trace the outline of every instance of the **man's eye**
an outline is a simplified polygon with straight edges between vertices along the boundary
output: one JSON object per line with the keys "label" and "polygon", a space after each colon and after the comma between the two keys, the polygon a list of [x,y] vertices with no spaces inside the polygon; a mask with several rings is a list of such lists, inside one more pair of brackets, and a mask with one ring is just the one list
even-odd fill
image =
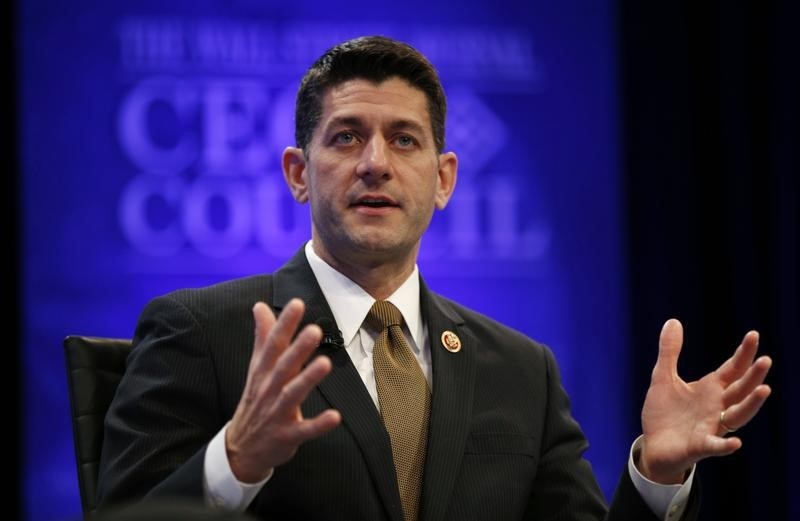
{"label": "man's eye", "polygon": [[399,146],[404,148],[411,147],[415,144],[415,140],[411,136],[402,135],[397,137],[397,142]]}
{"label": "man's eye", "polygon": [[354,143],[357,140],[354,134],[350,132],[342,132],[335,135],[334,139],[335,143],[340,144],[346,145]]}

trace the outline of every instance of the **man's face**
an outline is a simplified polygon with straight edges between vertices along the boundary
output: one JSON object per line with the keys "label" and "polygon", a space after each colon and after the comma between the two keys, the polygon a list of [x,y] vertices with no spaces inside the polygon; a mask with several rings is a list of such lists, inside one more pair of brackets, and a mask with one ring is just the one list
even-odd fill
{"label": "man's face", "polygon": [[402,79],[391,78],[378,85],[366,80],[355,79],[330,88],[323,97],[321,118],[306,152],[290,147],[284,154],[283,163],[285,176],[296,199],[301,202],[310,201],[313,222],[312,235],[317,253],[328,262],[371,265],[416,259],[420,240],[430,221],[434,208],[444,209],[454,188],[456,173],[455,154],[438,154],[434,143],[425,94]]}

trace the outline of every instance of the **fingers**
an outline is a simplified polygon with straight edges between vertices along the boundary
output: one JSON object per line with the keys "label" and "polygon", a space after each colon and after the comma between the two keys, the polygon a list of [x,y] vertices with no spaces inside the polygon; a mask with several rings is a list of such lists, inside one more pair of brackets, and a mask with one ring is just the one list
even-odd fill
{"label": "fingers", "polygon": [[249,365],[248,375],[246,379],[244,397],[250,397],[252,393],[252,388],[254,375],[257,371],[257,367],[264,364],[264,358],[269,355],[266,352],[266,339],[276,320],[271,308],[262,302],[257,302],[254,306],[252,311],[255,323],[254,346]]}
{"label": "fingers", "polygon": [[261,367],[270,367],[275,356],[267,351],[267,340],[270,332],[276,323],[276,319],[270,307],[263,302],[257,302],[252,309],[255,325],[254,344],[249,366],[248,377],[248,385],[253,375],[259,372]]}
{"label": "fingers", "polygon": [[725,411],[725,426],[720,425],[720,434],[726,434],[728,428],[733,430],[737,430],[747,424],[761,408],[771,393],[771,389],[768,385],[760,384],[749,394],[742,400],[728,407]]}
{"label": "fingers", "polygon": [[727,405],[734,404],[740,402],[758,386],[763,383],[772,364],[771,359],[766,356],[762,356],[751,365],[747,369],[743,376],[729,385],[725,390],[723,394],[723,403]]}
{"label": "fingers", "polygon": [[304,302],[293,298],[284,308],[277,319],[265,303],[258,303],[252,308],[256,325],[254,347],[244,392],[229,427],[226,442],[231,468],[237,477],[247,477],[243,481],[252,482],[262,479],[266,471],[289,460],[302,442],[326,433],[341,423],[339,411],[327,410],[311,418],[303,418],[301,406],[311,392],[332,371],[332,363],[327,357],[319,356],[306,365],[322,338],[322,330],[315,324],[308,325],[294,336],[305,312]]}
{"label": "fingers", "polygon": [[[332,370],[331,360],[326,356],[319,356],[310,363],[295,377],[283,386],[273,408],[274,418],[291,418],[296,415],[302,403],[308,395]],[[337,426],[341,420],[340,412],[333,410],[327,410],[313,418],[303,419],[293,425],[291,436],[293,442],[298,444],[323,434]]]}
{"label": "fingers", "polygon": [[257,302],[253,308],[253,313],[256,325],[256,344],[262,344],[266,339],[268,333],[276,320],[271,308],[262,302]]}
{"label": "fingers", "polygon": [[653,381],[668,380],[677,376],[677,364],[683,341],[683,329],[681,323],[676,319],[670,319],[665,322],[660,335],[658,359],[653,371]]}
{"label": "fingers", "polygon": [[277,360],[290,344],[305,311],[305,304],[299,299],[292,299],[284,308],[277,319],[267,320],[273,314],[265,303],[257,303],[253,310],[256,321],[256,337],[251,365],[251,372],[262,373],[269,371],[273,368]]}
{"label": "fingers", "polygon": [[752,364],[758,347],[759,335],[757,331],[750,331],[744,337],[742,342],[737,348],[732,357],[727,360],[717,369],[717,373],[721,380],[728,384],[740,378],[748,369]]}
{"label": "fingers", "polygon": [[[262,343],[263,354],[260,361],[253,369],[259,376],[258,394],[267,403],[271,403],[271,414],[276,418],[291,418],[297,415],[301,404],[314,387],[331,372],[332,365],[328,357],[319,357],[313,361],[303,370],[303,366],[318,345],[322,337],[322,332],[317,325],[308,325],[292,340],[305,310],[303,302],[298,299],[292,299],[285,307]],[[257,338],[259,334],[257,326]]]}
{"label": "fingers", "polygon": [[772,360],[767,356],[763,356],[754,361],[759,341],[759,334],[755,331],[751,331],[746,334],[734,353],[716,372],[723,385],[727,385],[722,395],[722,400],[724,405],[725,425],[719,425],[718,434],[723,435],[738,429],[747,424],[761,408],[771,393],[771,388],[763,383],[772,364]]}
{"label": "fingers", "polygon": [[318,326],[310,325],[303,329],[296,338],[292,339],[305,311],[305,304],[299,299],[291,299],[276,319],[271,309],[261,301],[253,306],[253,313],[256,325],[254,346],[243,396],[244,400],[253,401],[266,399],[274,403],[285,384],[297,375],[305,362],[319,343],[322,333]]}
{"label": "fingers", "polygon": [[286,351],[276,365],[270,378],[265,384],[264,393],[268,396],[276,396],[275,412],[279,416],[297,408],[313,388],[318,384],[330,373],[332,366],[330,359],[325,356],[318,356],[303,369],[302,366],[321,337],[321,332],[317,326],[309,326],[302,331],[298,338],[314,334],[311,338],[316,338],[317,342],[309,343],[301,343]]}

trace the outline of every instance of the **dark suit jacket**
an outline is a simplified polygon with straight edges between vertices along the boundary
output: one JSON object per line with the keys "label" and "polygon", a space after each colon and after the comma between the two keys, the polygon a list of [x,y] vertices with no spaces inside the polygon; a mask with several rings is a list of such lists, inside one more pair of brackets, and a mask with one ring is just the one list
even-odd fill
{"label": "dark suit jacket", "polygon": [[[420,520],[597,520],[655,520],[624,472],[609,513],[590,467],[581,456],[588,444],[569,411],[569,404],[550,350],[521,334],[429,291],[421,284],[421,310],[429,331],[433,370],[432,407]],[[302,298],[308,306],[304,324],[333,316],[302,251],[274,275],[254,276],[200,289],[178,291],[151,301],[140,318],[129,365],[107,417],[98,493],[101,504],[170,495],[202,496],[202,469],[206,445],[232,416],[243,389],[252,348],[254,325],[251,308],[259,300],[270,303],[277,314],[292,297]],[[377,411],[345,349],[321,347],[333,360],[334,370],[302,404],[307,417],[332,407],[342,412],[343,424],[327,435],[303,444],[291,461],[277,469],[249,509],[264,519],[295,520],[402,521],[402,516],[388,436]],[[456,333],[464,346],[458,354],[446,351],[438,340],[445,329]]]}

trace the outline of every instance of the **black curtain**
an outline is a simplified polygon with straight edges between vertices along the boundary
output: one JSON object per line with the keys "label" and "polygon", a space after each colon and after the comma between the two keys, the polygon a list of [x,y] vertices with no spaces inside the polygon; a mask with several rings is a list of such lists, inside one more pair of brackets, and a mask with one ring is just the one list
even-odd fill
{"label": "black curtain", "polygon": [[[623,133],[630,277],[631,396],[640,397],[635,408],[638,412],[648,384],[660,326],[667,317],[679,317],[685,326],[685,340],[681,363],[682,376],[695,379],[726,359],[747,330],[761,331],[760,351],[773,357],[774,365],[768,380],[774,392],[754,422],[739,431],[745,445],[736,455],[702,462],[698,471],[704,491],[701,519],[748,520],[800,520],[798,428],[800,393],[791,373],[800,361],[798,338],[800,318],[800,180],[800,133],[800,10],[796,1],[751,1],[735,2],[620,2]],[[631,418],[631,431],[639,431],[639,417]]]}
{"label": "black curtain", "polygon": [[4,338],[5,343],[4,360],[9,374],[2,379],[6,387],[4,395],[11,398],[5,407],[7,417],[12,422],[13,428],[7,428],[5,435],[11,438],[6,444],[4,459],[9,463],[8,467],[14,473],[5,492],[8,499],[3,512],[12,518],[17,518],[20,510],[20,446],[21,424],[20,405],[21,387],[18,375],[22,373],[20,346],[20,307],[22,303],[19,292],[19,261],[20,257],[19,238],[20,209],[18,187],[17,148],[17,91],[15,23],[15,2],[3,2],[3,48],[2,61],[7,72],[0,91],[0,97],[4,106],[2,121],[2,153],[4,168],[0,170],[2,191],[2,222],[5,227],[6,259],[3,272],[4,320]]}

